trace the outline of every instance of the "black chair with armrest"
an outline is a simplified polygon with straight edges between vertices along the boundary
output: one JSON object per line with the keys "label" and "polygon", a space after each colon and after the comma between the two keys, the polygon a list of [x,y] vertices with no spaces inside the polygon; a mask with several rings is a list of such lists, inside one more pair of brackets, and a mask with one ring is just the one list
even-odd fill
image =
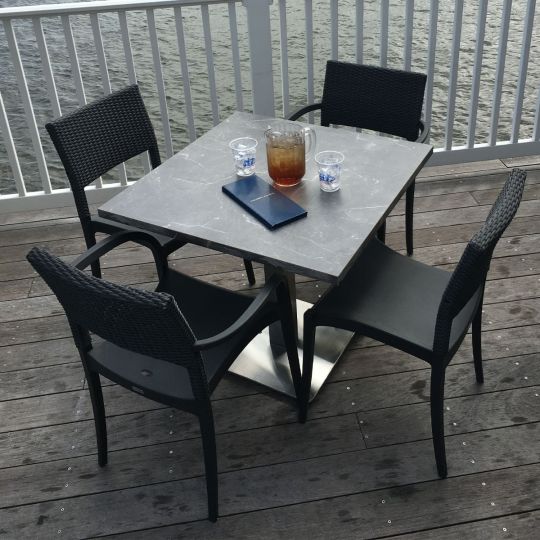
{"label": "black chair with armrest", "polygon": [[[320,110],[321,126],[339,125],[372,130],[400,137],[413,142],[425,143],[429,134],[429,129],[421,119],[425,86],[427,78],[425,74],[397,70],[386,68],[333,61],[327,62],[322,101],[303,107],[290,116],[289,120],[296,120],[310,112]],[[413,251],[413,219],[415,183],[414,179],[406,191],[406,209],[405,213],[407,254],[411,255]],[[379,236],[384,242],[384,224],[379,232]]]}
{"label": "black chair with armrest", "polygon": [[[112,235],[109,245],[97,244],[70,266],[41,248],[33,248],[27,256],[31,264],[52,289],[66,312],[85,372],[94,415],[99,466],[107,464],[107,436],[105,411],[100,379],[101,375],[128,389],[160,403],[194,414],[199,418],[205,463],[209,519],[214,522],[218,516],[218,482],[215,431],[210,396],[233,362],[249,342],[269,324],[280,320],[295,390],[300,395],[301,377],[288,288],[283,278],[276,274],[272,276],[254,299],[192,278],[171,269],[163,264],[159,242],[142,232],[128,231]],[[160,279],[156,292],[141,290],[108,282],[81,271],[117,245],[133,240],[152,249]],[[92,340],[91,333],[102,340]]]}
{"label": "black chair with armrest", "polygon": [[314,339],[317,326],[331,326],[354,331],[392,346],[431,364],[431,420],[433,441],[438,473],[443,479],[447,474],[444,434],[444,413],[443,409],[445,370],[461,344],[471,324],[474,366],[478,383],[483,383],[483,374],[481,350],[481,324],[484,287],[494,248],[518,209],[524,188],[526,172],[513,170],[493,206],[484,224],[468,243],[454,271],[450,272],[423,264],[393,251],[377,239],[373,239],[359,257],[340,285],[328,291],[314,307],[305,313],[304,330],[303,388],[301,422],[306,420],[312,372]]}
{"label": "black chair with armrest", "polygon": [[[52,140],[65,169],[73,193],[87,248],[96,244],[96,233],[114,234],[120,231],[137,231],[138,229],[91,214],[84,188],[113,168],[144,152],[148,152],[152,168],[159,166],[161,162],[158,146],[153,127],[145,107],[138,85],[131,85],[46,124],[46,128]],[[160,245],[160,254],[165,265],[169,255],[187,243],[176,238],[154,233],[147,233],[153,235]],[[255,277],[251,261],[244,260],[246,271],[250,285],[255,283]],[[94,276],[101,277],[100,262],[95,260],[92,264],[92,272]]]}

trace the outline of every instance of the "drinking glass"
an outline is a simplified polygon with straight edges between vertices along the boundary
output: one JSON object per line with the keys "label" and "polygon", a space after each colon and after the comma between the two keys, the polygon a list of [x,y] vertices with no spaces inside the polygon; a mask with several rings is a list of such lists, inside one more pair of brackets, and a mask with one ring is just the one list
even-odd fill
{"label": "drinking glass", "polygon": [[237,175],[243,177],[252,176],[255,172],[255,165],[256,149],[258,142],[256,139],[248,137],[243,137],[232,140],[229,144],[230,149],[231,147]]}
{"label": "drinking glass", "polygon": [[315,156],[315,160],[318,165],[320,185],[321,190],[328,192],[336,191],[340,189],[341,182],[340,178],[344,156],[341,152],[335,151],[322,151]]}

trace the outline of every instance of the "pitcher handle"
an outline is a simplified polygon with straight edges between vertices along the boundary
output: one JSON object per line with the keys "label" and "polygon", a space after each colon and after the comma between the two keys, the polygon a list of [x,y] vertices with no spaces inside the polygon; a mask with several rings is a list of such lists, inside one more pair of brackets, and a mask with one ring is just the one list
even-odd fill
{"label": "pitcher handle", "polygon": [[316,133],[314,129],[309,127],[303,128],[306,143],[305,156],[306,161],[310,159],[315,154],[316,144]]}

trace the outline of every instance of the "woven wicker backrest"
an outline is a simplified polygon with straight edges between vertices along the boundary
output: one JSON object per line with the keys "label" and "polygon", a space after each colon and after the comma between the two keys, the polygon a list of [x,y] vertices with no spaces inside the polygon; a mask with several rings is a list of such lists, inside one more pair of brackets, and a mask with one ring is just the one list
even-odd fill
{"label": "woven wicker backrest", "polygon": [[194,367],[200,358],[193,348],[195,338],[172,296],[164,293],[146,291],[118,285],[96,278],[70,266],[41,248],[33,248],[27,255],[28,260],[53,291],[64,309],[74,332],[75,341],[79,347],[84,347],[88,339],[87,330],[118,346],[134,352],[182,365],[187,368]]}
{"label": "woven wicker backrest", "polygon": [[468,243],[460,260],[453,273],[444,293],[438,312],[435,334],[434,350],[440,354],[445,354],[448,349],[449,338],[453,319],[471,299],[476,292],[484,285],[494,249],[497,243],[516,213],[522,198],[526,178],[526,174],[523,170],[514,169],[505,183],[488,216],[481,228]]}
{"label": "woven wicker backrest", "polygon": [[86,186],[114,167],[145,151],[149,152],[152,167],[157,167],[160,163],[160,156],[154,131],[137,84],[133,85],[85,106],[72,113],[46,124],[46,128],[62,161],[74,195],[81,221],[88,220],[90,216],[84,191]]}
{"label": "woven wicker backrest", "polygon": [[321,124],[325,126],[332,124],[363,128],[394,135],[413,141],[418,138],[426,78],[424,74],[328,60],[322,100]]}

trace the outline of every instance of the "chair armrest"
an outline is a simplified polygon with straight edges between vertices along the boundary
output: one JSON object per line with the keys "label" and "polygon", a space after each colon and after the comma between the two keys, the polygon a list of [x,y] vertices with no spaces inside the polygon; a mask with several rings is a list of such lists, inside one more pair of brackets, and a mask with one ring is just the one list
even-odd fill
{"label": "chair armrest", "polygon": [[322,105],[321,103],[315,103],[308,105],[301,108],[288,117],[288,120],[294,121],[308,113],[313,111],[316,110],[321,109]]}
{"label": "chair armrest", "polygon": [[425,143],[429,137],[430,129],[426,122],[422,121],[419,121],[420,133],[418,137],[415,142],[421,143]]}
{"label": "chair armrest", "polygon": [[123,231],[114,234],[100,241],[74,260],[71,265],[80,270],[82,270],[116,247],[127,242],[134,242],[144,246],[150,249],[153,255],[156,265],[158,276],[161,278],[165,270],[161,252],[161,247],[154,237],[141,231]]}
{"label": "chair armrest", "polygon": [[197,340],[194,344],[195,350],[202,350],[219,345],[230,338],[239,331],[243,329],[245,325],[255,318],[265,306],[271,296],[284,281],[282,277],[274,274],[265,284],[253,301],[240,317],[232,324],[220,333],[208,338]]}

